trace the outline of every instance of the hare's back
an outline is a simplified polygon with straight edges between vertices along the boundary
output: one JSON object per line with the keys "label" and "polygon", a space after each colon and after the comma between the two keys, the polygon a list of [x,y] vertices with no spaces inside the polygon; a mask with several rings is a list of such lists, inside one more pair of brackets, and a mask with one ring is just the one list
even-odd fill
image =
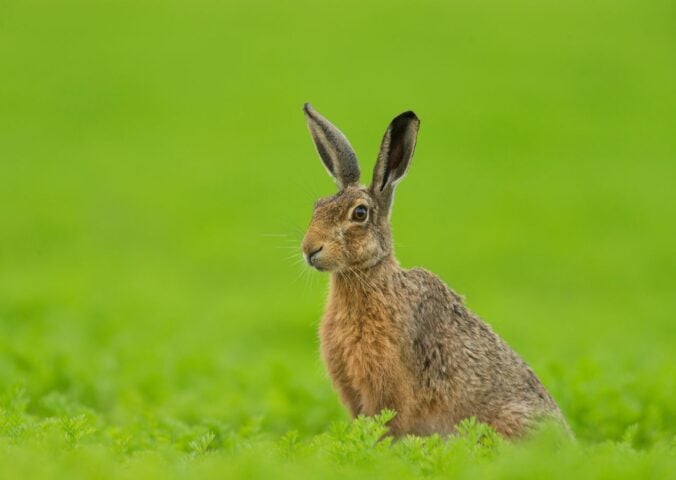
{"label": "hare's back", "polygon": [[558,411],[557,406],[545,388],[523,359],[482,320],[465,306],[462,297],[449,288],[435,275],[424,269],[407,270],[415,296],[413,315],[414,331],[413,352],[421,388],[451,396],[449,400],[460,410],[467,409],[468,413],[481,417],[481,410],[499,411],[505,404],[514,403],[538,410]]}

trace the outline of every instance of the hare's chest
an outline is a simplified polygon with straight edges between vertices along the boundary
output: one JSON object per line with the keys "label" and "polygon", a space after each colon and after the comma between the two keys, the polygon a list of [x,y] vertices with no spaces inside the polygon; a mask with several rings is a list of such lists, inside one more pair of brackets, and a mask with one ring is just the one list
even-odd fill
{"label": "hare's chest", "polygon": [[356,318],[345,315],[327,315],[322,325],[320,336],[323,357],[333,381],[359,395],[361,404],[365,407],[370,403],[369,398],[381,395],[392,389],[403,379],[396,378],[401,370],[401,348],[391,324],[383,319],[364,316]]}

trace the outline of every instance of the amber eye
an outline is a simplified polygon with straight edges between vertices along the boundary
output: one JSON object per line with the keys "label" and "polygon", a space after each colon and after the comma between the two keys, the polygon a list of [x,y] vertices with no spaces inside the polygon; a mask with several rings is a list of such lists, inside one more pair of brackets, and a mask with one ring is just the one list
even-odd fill
{"label": "amber eye", "polygon": [[366,206],[364,205],[360,205],[354,208],[352,215],[352,219],[356,221],[362,222],[366,219],[368,214],[368,210]]}

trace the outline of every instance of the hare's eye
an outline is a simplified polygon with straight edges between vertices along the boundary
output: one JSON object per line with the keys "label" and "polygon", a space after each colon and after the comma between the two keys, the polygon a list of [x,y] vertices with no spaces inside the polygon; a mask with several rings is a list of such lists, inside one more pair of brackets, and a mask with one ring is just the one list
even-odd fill
{"label": "hare's eye", "polygon": [[356,221],[362,222],[366,220],[368,214],[368,210],[366,206],[364,205],[358,205],[353,211],[352,215],[352,219]]}

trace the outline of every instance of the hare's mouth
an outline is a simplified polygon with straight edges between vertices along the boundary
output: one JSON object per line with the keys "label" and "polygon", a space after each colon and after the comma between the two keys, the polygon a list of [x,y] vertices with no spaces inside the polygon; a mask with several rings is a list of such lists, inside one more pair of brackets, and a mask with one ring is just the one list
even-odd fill
{"label": "hare's mouth", "polygon": [[316,260],[312,262],[312,263],[308,261],[308,264],[313,268],[318,271],[323,272],[329,271],[330,269],[328,266],[321,264],[321,261]]}
{"label": "hare's mouth", "polygon": [[306,254],[306,260],[308,264],[319,271],[324,271],[325,269],[321,264],[322,257],[321,254],[324,249],[323,245],[313,251]]}

